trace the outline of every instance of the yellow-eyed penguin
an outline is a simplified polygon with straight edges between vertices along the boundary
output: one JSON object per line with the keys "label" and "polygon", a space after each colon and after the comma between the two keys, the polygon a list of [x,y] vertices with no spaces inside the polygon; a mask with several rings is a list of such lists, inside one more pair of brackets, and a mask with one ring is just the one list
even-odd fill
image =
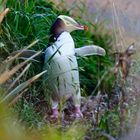
{"label": "yellow-eyed penguin", "polygon": [[[73,112],[73,114],[76,118],[80,118],[83,117],[83,116],[80,110],[80,97],[81,99],[80,89],[79,74],[77,60],[76,56],[80,57],[92,55],[105,55],[105,50],[102,48],[98,46],[94,45],[90,45],[78,48],[75,48],[74,42],[72,37],[70,33],[75,30],[87,30],[87,26],[83,26],[81,25],[72,18],[68,16],[63,15],[59,15],[50,30],[51,38],[50,36],[50,41],[52,44],[48,47],[46,49],[41,55],[44,55],[44,64],[43,69],[47,70],[48,71],[46,75],[44,75],[44,79],[45,83],[44,88],[47,88],[50,94],[51,100],[52,109],[52,113],[51,117],[54,118],[58,118],[59,113],[58,110],[58,105],[62,99],[67,100],[68,98],[72,98],[74,103],[75,108]],[[27,50],[22,52],[22,53],[19,57],[24,59],[28,58],[36,53],[36,51],[32,50]],[[41,58],[42,57],[38,56],[33,60],[41,62]]]}
{"label": "yellow-eyed penguin", "polygon": [[[59,114],[58,111],[58,105],[59,103],[62,99],[67,100],[67,99],[72,97],[75,108],[73,112],[73,113],[76,118],[80,118],[83,116],[80,110],[80,100],[81,96],[80,89],[79,75],[78,66],[77,62],[76,55],[82,56],[86,55],[92,55],[89,53],[93,53],[92,47],[90,46],[91,47],[86,46],[81,49],[75,49],[75,47],[73,39],[70,33],[75,30],[85,30],[88,28],[85,26],[83,26],[78,23],[73,19],[70,17],[64,15],[60,15],[56,20],[52,26],[50,31],[52,36],[51,35],[51,39],[55,42],[45,50],[45,56],[44,69],[47,69],[48,72],[45,78],[48,79],[47,84],[48,82],[48,86],[51,96],[52,113],[51,117],[53,118],[57,118]],[[94,53],[104,55],[105,51],[101,48],[94,46]],[[92,52],[89,52],[91,48]],[[88,52],[87,50],[89,47]]]}

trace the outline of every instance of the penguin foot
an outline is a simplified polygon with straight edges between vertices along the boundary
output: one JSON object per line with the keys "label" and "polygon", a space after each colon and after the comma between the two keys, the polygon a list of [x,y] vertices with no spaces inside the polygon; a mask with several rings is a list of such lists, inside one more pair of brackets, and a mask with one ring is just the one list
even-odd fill
{"label": "penguin foot", "polygon": [[80,112],[76,112],[74,115],[76,119],[80,119],[83,118],[83,114]]}
{"label": "penguin foot", "polygon": [[76,106],[74,110],[74,114],[73,114],[76,119],[80,119],[83,118],[83,115],[80,109],[80,106]]}
{"label": "penguin foot", "polygon": [[52,115],[49,117],[52,119],[58,119],[59,115],[58,109],[52,109]]}

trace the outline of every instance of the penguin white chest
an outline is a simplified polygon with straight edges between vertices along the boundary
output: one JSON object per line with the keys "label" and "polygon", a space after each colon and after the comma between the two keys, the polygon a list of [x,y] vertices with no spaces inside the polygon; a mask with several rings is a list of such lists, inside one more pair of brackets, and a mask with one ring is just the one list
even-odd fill
{"label": "penguin white chest", "polygon": [[55,43],[51,46],[46,49],[45,54],[45,62],[44,69],[47,69],[48,73],[47,75],[48,77],[48,86],[53,95],[58,98],[61,99],[62,95],[63,96],[67,97],[80,95],[80,91],[79,76],[77,60],[75,56],[74,47],[74,42],[71,36],[68,32],[63,32],[59,37]]}
{"label": "penguin white chest", "polygon": [[45,50],[45,62],[49,60],[51,58],[53,59],[65,56],[71,55],[75,55],[74,48],[74,42],[70,34],[71,33],[65,32],[64,32],[58,37],[57,41],[56,41],[50,46]]}

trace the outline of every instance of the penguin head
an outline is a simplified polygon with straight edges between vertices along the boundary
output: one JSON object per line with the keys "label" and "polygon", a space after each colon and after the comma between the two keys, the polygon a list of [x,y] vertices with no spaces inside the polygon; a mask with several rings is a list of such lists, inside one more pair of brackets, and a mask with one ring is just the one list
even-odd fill
{"label": "penguin head", "polygon": [[62,20],[63,24],[63,27],[66,31],[71,32],[77,30],[88,30],[87,26],[84,26],[75,21],[74,19],[68,16],[62,15],[61,15],[56,18]]}
{"label": "penguin head", "polygon": [[50,33],[51,37],[50,38],[50,42],[54,42],[62,32],[66,31],[70,33],[75,30],[88,30],[88,27],[86,26],[81,25],[72,18],[68,16],[62,15],[60,15],[60,17],[59,15],[53,24],[50,29]]}

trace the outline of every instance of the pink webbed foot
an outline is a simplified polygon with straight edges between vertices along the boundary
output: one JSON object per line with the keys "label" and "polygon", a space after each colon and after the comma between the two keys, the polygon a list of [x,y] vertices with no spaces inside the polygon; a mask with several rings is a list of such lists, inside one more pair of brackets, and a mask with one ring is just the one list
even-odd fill
{"label": "pink webbed foot", "polygon": [[74,110],[74,114],[73,114],[76,119],[84,118],[83,117],[83,115],[80,109],[80,106],[76,106]]}
{"label": "pink webbed foot", "polygon": [[53,119],[58,119],[59,115],[58,109],[52,109],[52,115],[50,116],[52,120]]}

